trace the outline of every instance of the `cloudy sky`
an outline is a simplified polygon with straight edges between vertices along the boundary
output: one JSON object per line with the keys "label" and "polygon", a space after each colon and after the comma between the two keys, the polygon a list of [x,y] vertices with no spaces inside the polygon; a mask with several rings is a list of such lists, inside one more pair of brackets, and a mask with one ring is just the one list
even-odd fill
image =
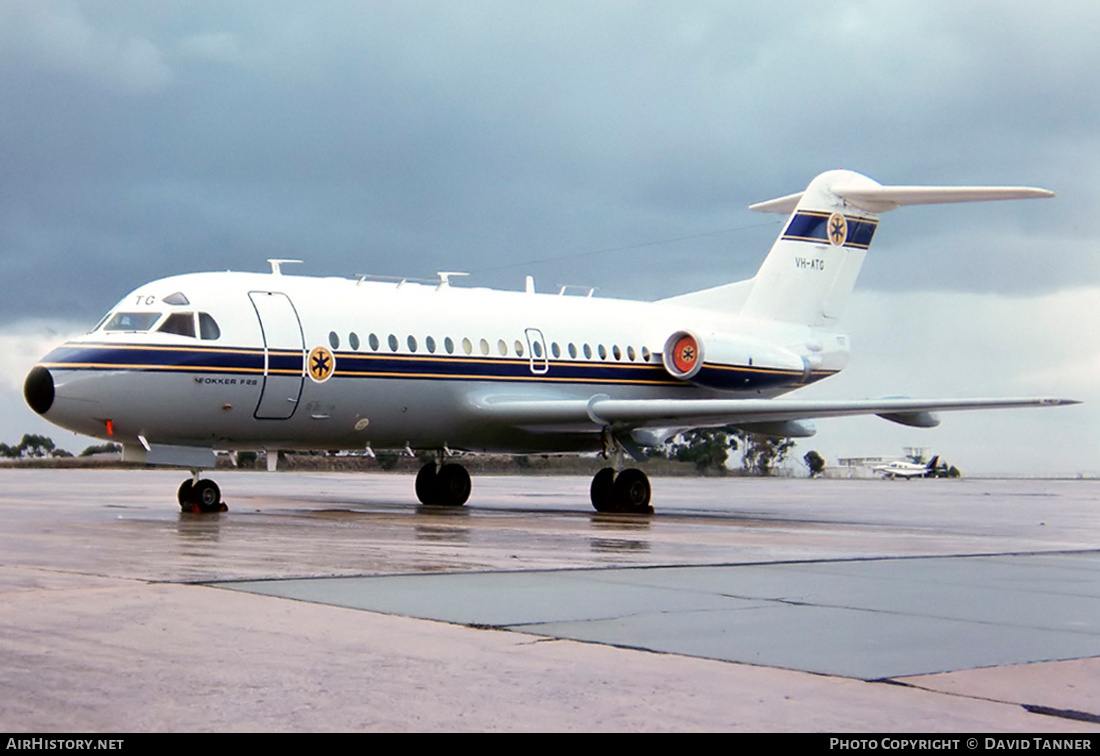
{"label": "cloudy sky", "polygon": [[921,432],[866,418],[819,422],[819,437],[799,443],[828,456],[899,452],[902,445],[928,446],[968,472],[1100,473],[1100,258],[1094,228],[1100,183],[1100,6],[1078,2],[778,2],[422,1],[285,1],[0,0],[0,440],[13,444],[25,431],[44,432],[76,451],[85,443],[39,420],[20,399],[24,373],[54,342],[90,326],[128,290],[163,275],[211,269],[266,270],[265,257],[302,257],[301,274],[430,276],[439,269],[471,271],[470,284],[519,289],[528,273],[546,290],[564,282],[599,287],[600,295],[652,299],[751,276],[779,230],[780,217],[751,213],[747,204],[801,190],[820,171],[843,166],[893,184],[1003,184],[1045,186],[1059,193],[1055,200],[909,208],[885,216],[846,318],[856,351],[847,372],[811,391],[829,397],[1055,395],[1086,400],[1077,408],[948,415],[940,429]]}

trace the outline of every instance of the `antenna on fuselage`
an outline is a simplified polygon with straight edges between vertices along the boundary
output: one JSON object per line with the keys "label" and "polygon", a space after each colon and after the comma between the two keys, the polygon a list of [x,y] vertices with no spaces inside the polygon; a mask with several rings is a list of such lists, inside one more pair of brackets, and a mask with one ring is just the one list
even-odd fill
{"label": "antenna on fuselage", "polygon": [[288,259],[270,258],[266,260],[272,267],[271,273],[276,276],[281,275],[281,265],[284,264],[298,263],[299,264],[303,262],[302,260],[294,259]]}
{"label": "antenna on fuselage", "polygon": [[559,289],[558,296],[565,296],[570,289],[587,289],[586,298],[592,298],[599,287],[590,287],[582,285],[568,284],[559,284]]}
{"label": "antenna on fuselage", "polygon": [[438,271],[437,274],[440,280],[437,289],[451,286],[450,285],[450,278],[455,276],[462,277],[470,275],[466,272],[446,271]]}

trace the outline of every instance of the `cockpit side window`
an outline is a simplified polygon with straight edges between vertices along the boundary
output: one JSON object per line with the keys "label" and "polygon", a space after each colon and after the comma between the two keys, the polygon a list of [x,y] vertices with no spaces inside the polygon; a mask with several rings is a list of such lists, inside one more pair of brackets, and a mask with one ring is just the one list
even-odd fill
{"label": "cockpit side window", "polygon": [[195,322],[193,313],[188,312],[186,313],[174,313],[168,316],[158,330],[159,332],[170,333],[195,338]]}
{"label": "cockpit side window", "polygon": [[109,310],[89,332],[92,333],[99,330],[107,321],[112,315],[112,314]]}
{"label": "cockpit side window", "polygon": [[201,339],[206,340],[217,340],[220,336],[220,329],[212,316],[207,313],[199,312],[199,326]]}
{"label": "cockpit side window", "polygon": [[114,314],[104,327],[104,331],[148,332],[161,316],[160,312],[119,312]]}

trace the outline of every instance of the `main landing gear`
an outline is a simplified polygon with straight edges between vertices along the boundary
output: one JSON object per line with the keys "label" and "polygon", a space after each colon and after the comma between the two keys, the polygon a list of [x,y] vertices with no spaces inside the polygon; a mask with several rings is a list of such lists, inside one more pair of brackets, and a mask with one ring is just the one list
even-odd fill
{"label": "main landing gear", "polygon": [[469,474],[463,466],[455,463],[438,464],[432,461],[422,467],[416,477],[415,488],[417,497],[422,504],[433,506],[462,506],[467,502],[471,491],[471,482]]}
{"label": "main landing gear", "polygon": [[628,468],[617,474],[612,467],[602,468],[594,477],[590,489],[591,501],[597,512],[604,513],[651,514],[655,511],[650,504],[651,496],[651,486],[645,473],[638,469]]}
{"label": "main landing gear", "polygon": [[[651,486],[645,473],[637,469],[626,469],[616,475],[614,468],[608,467],[599,471],[593,479],[590,491],[593,508],[602,513],[653,514],[654,510],[650,505],[651,495]],[[424,465],[416,475],[415,489],[417,497],[423,505],[461,507],[467,502],[471,492],[471,482],[469,474],[463,466],[454,463],[440,464],[433,462]]]}
{"label": "main landing gear", "polygon": [[220,489],[214,481],[207,479],[199,479],[196,472],[192,478],[184,481],[179,488],[177,496],[182,511],[190,513],[209,513],[224,512],[229,509],[221,499]]}

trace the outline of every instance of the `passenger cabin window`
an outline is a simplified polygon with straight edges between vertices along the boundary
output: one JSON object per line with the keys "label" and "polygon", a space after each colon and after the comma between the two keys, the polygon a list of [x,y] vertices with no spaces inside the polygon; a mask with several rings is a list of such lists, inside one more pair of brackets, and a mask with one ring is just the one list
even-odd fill
{"label": "passenger cabin window", "polygon": [[119,312],[114,315],[104,327],[105,331],[140,332],[147,332],[159,319],[162,313],[149,313]]}

